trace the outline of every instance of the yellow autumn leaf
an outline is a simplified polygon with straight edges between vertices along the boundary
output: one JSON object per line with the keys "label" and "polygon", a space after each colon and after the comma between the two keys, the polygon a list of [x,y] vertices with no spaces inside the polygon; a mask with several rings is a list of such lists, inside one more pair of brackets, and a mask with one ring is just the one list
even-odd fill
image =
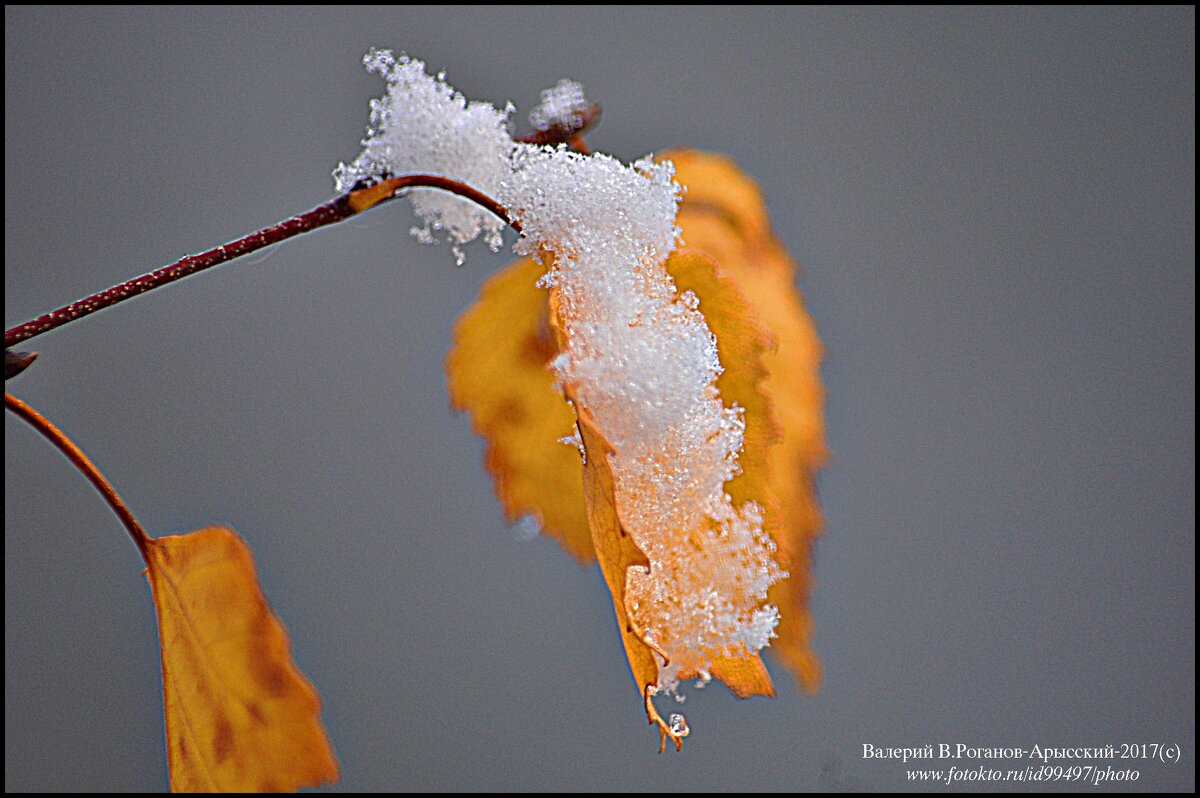
{"label": "yellow autumn leaf", "polygon": [[[766,448],[778,438],[779,430],[768,400],[759,387],[765,373],[761,360],[772,338],[758,322],[751,306],[729,279],[721,277],[708,256],[683,250],[672,254],[664,264],[680,291],[678,302],[697,301],[716,340],[721,363],[738,363],[737,368],[727,368],[717,380],[724,402],[741,405],[746,426],[745,450],[747,469],[727,484],[727,488],[737,483],[750,494],[766,491]],[[627,594],[630,569],[648,572],[649,560],[625,530],[617,504],[615,480],[608,462],[614,448],[597,428],[591,413],[574,396],[570,385],[563,387],[575,410],[585,452],[584,492],[595,549],[614,603],[628,659],[643,697],[649,721],[660,726],[660,752],[669,737],[678,749],[687,732],[663,721],[651,701],[659,681],[658,665],[651,651],[668,665],[667,654],[651,642],[635,615],[640,614],[660,628],[669,628],[671,621],[658,617],[654,606],[639,607]],[[740,652],[706,651],[690,653],[707,667],[683,667],[677,678],[684,679],[705,675],[725,683],[739,698],[776,694],[769,675],[758,653],[744,650]],[[672,540],[673,547],[680,551],[694,545],[685,529],[658,529],[658,536]],[[550,318],[561,348],[565,343],[558,319],[558,304],[552,294]],[[695,300],[686,300],[689,291]]]}
{"label": "yellow autumn leaf", "polygon": [[164,702],[171,790],[181,792],[292,791],[338,780],[338,764],[319,718],[320,702],[317,693],[291,659],[289,641],[281,622],[273,615],[258,584],[251,553],[238,534],[224,527],[208,527],[186,534],[150,539],[145,549],[148,576],[156,609],[162,653]]}
{"label": "yellow autumn leaf", "polygon": [[[776,558],[792,577],[772,587],[768,598],[780,606],[779,638],[771,647],[810,689],[819,683],[819,667],[810,647],[811,621],[807,608],[809,547],[821,524],[811,480],[824,455],[819,375],[820,345],[793,283],[796,269],[772,233],[759,188],[727,159],[683,150],[663,156],[679,158],[679,181],[688,186],[678,217],[686,244],[664,262],[682,297],[691,291],[716,339],[722,368],[717,384],[723,404],[742,408],[745,431],[738,474],[724,486],[735,503],[755,502],[762,510],[764,528],[778,544]],[[574,414],[562,396],[572,397],[571,386],[557,386],[547,364],[566,346],[556,322],[557,306],[552,298],[547,321],[547,291],[534,285],[546,268],[527,258],[513,264],[487,282],[477,303],[458,322],[447,368],[453,405],[471,414],[473,428],[487,440],[487,465],[510,520],[529,513],[541,519],[545,530],[584,563],[597,555],[614,601],[626,653],[652,723],[679,746],[679,737],[657,713],[651,700],[665,654],[639,627],[661,628],[653,609],[630,598],[630,579],[639,580],[646,557],[623,527],[609,461],[613,447],[586,407],[576,404]],[[683,662],[676,677],[710,676],[725,683],[737,696],[775,695],[771,679],[756,651],[687,651],[702,667]],[[576,451],[559,443],[575,416],[586,459],[582,469]],[[681,529],[657,532],[681,548],[693,545]],[[570,514],[581,503],[587,508],[583,520]]]}
{"label": "yellow autumn leaf", "polygon": [[[528,257],[510,265],[485,283],[478,301],[459,320],[446,364],[452,406],[470,413],[473,427],[487,442],[485,462],[508,518],[535,514],[548,532],[583,563],[598,557],[616,606],[626,652],[651,720],[678,745],[678,737],[655,711],[647,690],[658,683],[658,667],[648,645],[629,618],[624,599],[626,569],[644,566],[645,558],[619,524],[607,456],[610,446],[585,409],[580,411],[579,436],[590,456],[584,466],[576,449],[559,441],[573,432],[577,416],[556,385],[548,363],[560,350],[557,325],[547,315],[547,291],[535,285],[546,269]],[[737,402],[744,410],[747,429],[741,474],[728,485],[738,501],[756,499],[765,488],[766,450],[780,435],[769,401],[758,385],[766,375],[761,356],[773,343],[770,335],[755,318],[753,309],[730,279],[720,277],[708,256],[684,251],[672,254],[665,265],[681,291],[693,291],[717,340],[720,362],[739,365],[725,369],[717,384],[727,403]],[[742,697],[774,694],[773,685],[757,653],[738,656],[713,655],[707,672]],[[683,679],[700,675],[694,671],[684,671]]]}
{"label": "yellow autumn leaf", "polygon": [[677,219],[686,249],[703,251],[716,261],[722,274],[734,280],[754,306],[762,323],[773,333],[778,346],[764,357],[768,373],[763,385],[782,426],[782,439],[769,450],[769,479],[778,504],[778,517],[768,505],[766,525],[778,544],[780,564],[790,573],[790,578],[771,587],[769,595],[781,610],[778,637],[768,649],[788,666],[807,690],[815,691],[820,684],[820,664],[811,646],[813,624],[808,604],[811,583],[811,547],[823,524],[815,489],[815,473],[827,458],[823,416],[824,393],[818,372],[823,351],[812,321],[795,286],[796,266],[772,233],[760,188],[727,157],[682,148],[663,153],[660,157],[674,162],[677,180],[687,188]]}
{"label": "yellow autumn leaf", "polygon": [[548,320],[548,291],[535,285],[546,267],[526,257],[506,267],[486,282],[475,304],[457,322],[446,364],[450,402],[455,409],[469,413],[474,431],[486,440],[485,465],[493,477],[495,491],[509,521],[532,515],[545,533],[557,539],[569,553],[585,564],[595,559],[583,498],[582,471],[578,450],[558,441],[575,433],[575,415],[555,385],[549,363],[559,350]]}

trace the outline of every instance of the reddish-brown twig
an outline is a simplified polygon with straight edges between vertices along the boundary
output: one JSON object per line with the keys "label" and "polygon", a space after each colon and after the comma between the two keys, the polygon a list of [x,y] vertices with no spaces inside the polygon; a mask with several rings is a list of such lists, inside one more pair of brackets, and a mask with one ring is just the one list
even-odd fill
{"label": "reddish-brown twig", "polygon": [[457,181],[434,175],[417,174],[392,177],[379,183],[350,191],[306,212],[200,254],[187,256],[174,263],[56,309],[5,331],[5,349],[9,347],[126,300],[289,238],[338,222],[396,197],[398,192],[411,188],[434,188],[444,190],[475,202],[516,228],[506,211],[500,204],[473,188]]}

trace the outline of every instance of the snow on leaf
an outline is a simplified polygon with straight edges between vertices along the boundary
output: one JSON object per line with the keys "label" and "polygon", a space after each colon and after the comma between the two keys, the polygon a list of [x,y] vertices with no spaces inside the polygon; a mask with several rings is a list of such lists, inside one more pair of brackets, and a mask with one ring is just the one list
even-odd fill
{"label": "snow on leaf", "polygon": [[[487,441],[486,463],[508,518],[513,519],[536,513],[549,533],[582,561],[596,557],[598,533],[612,556],[601,555],[602,570],[615,597],[625,595],[626,564],[621,566],[622,547],[611,542],[634,544],[630,538],[596,531],[620,522],[608,455],[612,450],[587,410],[580,431],[590,461],[597,446],[603,449],[604,461],[590,464],[602,474],[590,473],[575,452],[557,441],[561,427],[576,419],[548,368],[565,338],[553,313],[547,318],[547,293],[534,284],[546,268],[528,259],[510,265],[486,283],[477,302],[459,320],[447,365],[452,404],[470,413],[474,429]],[[762,360],[774,339],[758,321],[754,310],[731,279],[720,275],[706,254],[684,250],[671,255],[664,265],[680,291],[678,302],[698,306],[715,335],[723,369],[716,383],[725,402],[740,406],[746,430],[741,473],[725,485],[740,501],[764,500],[766,450],[781,434],[770,401],[759,387],[766,373]],[[673,678],[686,679],[705,671],[726,684],[737,696],[774,695],[773,687],[757,653],[744,648],[679,652],[682,662],[692,663]],[[654,648],[633,631],[638,624],[631,621],[625,645],[641,691],[648,685],[660,686],[659,671],[652,658],[639,657],[640,648]],[[662,529],[659,534],[684,550],[689,547],[686,528]],[[652,607],[638,605],[644,622],[663,626]],[[570,513],[582,510],[588,508],[581,528]],[[630,563],[642,560],[643,552],[624,551]],[[680,637],[668,629],[664,640]]]}
{"label": "snow on leaf", "polygon": [[[682,148],[661,154],[675,164],[678,180],[688,188],[678,216],[685,248],[708,254],[741,289],[776,340],[776,347],[763,356],[767,371],[763,386],[781,423],[782,439],[768,448],[769,493],[764,522],[779,546],[778,559],[791,576],[771,587],[769,597],[780,609],[780,622],[770,651],[784,662],[809,692],[820,687],[820,663],[811,646],[813,623],[808,604],[811,587],[811,548],[823,524],[815,487],[815,473],[827,459],[823,416],[824,392],[818,372],[823,350],[814,325],[795,286],[796,266],[770,228],[769,219],[760,189],[729,157]],[[752,459],[749,440],[742,460],[747,471]]]}
{"label": "snow on leaf", "polygon": [[[775,415],[772,401],[763,388],[766,371],[763,358],[775,344],[773,337],[760,321],[756,311],[733,281],[719,272],[712,260],[701,252],[684,248],[669,257],[666,266],[681,293],[691,291],[698,299],[698,306],[716,337],[719,357],[723,370],[716,382],[724,403],[742,408],[745,428],[743,449],[739,457],[740,472],[724,485],[735,503],[756,502],[763,509],[764,519],[778,516],[778,504],[770,483],[769,450],[781,438],[781,427]],[[757,652],[742,649],[726,653],[712,653],[678,675],[679,680],[694,678],[705,672],[725,684],[740,698],[775,694],[773,684]]]}

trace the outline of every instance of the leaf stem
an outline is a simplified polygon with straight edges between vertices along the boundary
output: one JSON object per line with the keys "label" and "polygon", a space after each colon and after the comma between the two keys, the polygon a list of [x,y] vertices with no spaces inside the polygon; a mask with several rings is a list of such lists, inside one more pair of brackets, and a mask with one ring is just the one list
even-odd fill
{"label": "leaf stem", "polygon": [[279,242],[346,219],[396,197],[399,191],[411,188],[434,188],[444,190],[472,201],[499,217],[519,231],[519,227],[499,203],[468,185],[437,175],[415,174],[389,178],[374,185],[352,190],[308,211],[202,253],[187,256],[171,264],[49,312],[5,331],[5,349],[9,347],[131,298]]}
{"label": "leaf stem", "polygon": [[90,481],[126,528],[142,556],[148,562],[148,547],[152,540],[110,483],[79,447],[51,422],[23,401],[11,394],[5,393],[5,407],[38,431],[66,456],[71,463]]}

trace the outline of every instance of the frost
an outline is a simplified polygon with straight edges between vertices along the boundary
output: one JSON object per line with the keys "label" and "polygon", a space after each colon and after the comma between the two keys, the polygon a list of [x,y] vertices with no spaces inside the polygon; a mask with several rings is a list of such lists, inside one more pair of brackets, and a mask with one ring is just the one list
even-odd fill
{"label": "frost", "polygon": [[[679,238],[675,218],[680,193],[671,163],[656,164],[648,156],[628,166],[607,155],[582,155],[565,148],[513,143],[508,128],[511,105],[500,111],[485,103],[469,102],[442,79],[425,74],[423,62],[375,50],[364,60],[387,81],[387,94],[371,105],[371,122],[360,157],[334,172],[339,190],[389,174],[433,172],[468,184],[497,200],[523,229],[515,250],[536,257],[549,250],[555,258],[542,283],[557,290],[566,348],[550,365],[559,381],[569,386],[616,449],[611,459],[622,522],[651,561],[650,573],[629,569],[625,597],[639,627],[670,655],[671,664],[660,672],[659,687],[672,692],[683,674],[706,674],[714,659],[760,651],[774,635],[779,611],[766,602],[768,586],[785,576],[774,560],[775,544],[763,529],[761,509],[752,502],[735,508],[723,485],[736,474],[745,428],[740,407],[724,407],[714,382],[721,371],[715,340],[692,293],[679,294],[663,264]],[[501,223],[487,212],[455,196],[431,190],[412,191],[413,206],[425,225],[416,235],[427,241],[435,230],[447,230],[456,249],[481,234],[496,246]],[[565,80],[546,92],[533,120],[538,127],[563,120],[584,102],[579,85]]]}

